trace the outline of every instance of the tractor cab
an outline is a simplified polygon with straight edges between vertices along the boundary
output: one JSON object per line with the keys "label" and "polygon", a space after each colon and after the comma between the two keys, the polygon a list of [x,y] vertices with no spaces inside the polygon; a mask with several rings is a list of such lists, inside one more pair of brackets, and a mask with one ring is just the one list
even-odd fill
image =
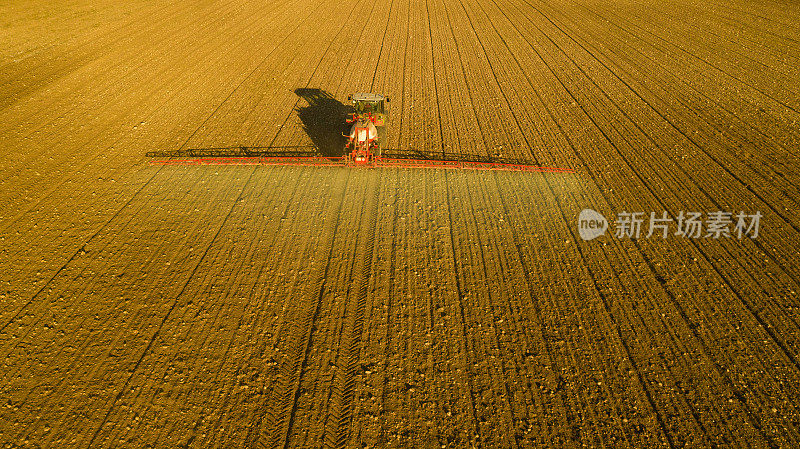
{"label": "tractor cab", "polygon": [[386,126],[388,115],[388,106],[389,98],[379,94],[369,93],[357,93],[350,96],[349,99],[352,103],[355,111],[348,122],[354,122],[360,119],[366,119],[372,122],[375,126],[380,127]]}

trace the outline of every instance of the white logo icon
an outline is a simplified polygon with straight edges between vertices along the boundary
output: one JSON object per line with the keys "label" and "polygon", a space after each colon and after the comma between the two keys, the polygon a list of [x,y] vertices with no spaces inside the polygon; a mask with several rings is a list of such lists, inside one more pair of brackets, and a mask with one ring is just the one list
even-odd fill
{"label": "white logo icon", "polygon": [[604,234],[608,227],[608,222],[603,215],[591,209],[583,209],[579,216],[579,233],[581,238],[586,241],[591,240],[599,236]]}

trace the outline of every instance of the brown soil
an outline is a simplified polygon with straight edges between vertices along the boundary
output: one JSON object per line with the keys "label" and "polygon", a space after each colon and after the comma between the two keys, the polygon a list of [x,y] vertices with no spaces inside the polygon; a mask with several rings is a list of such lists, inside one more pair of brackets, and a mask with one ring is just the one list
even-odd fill
{"label": "brown soil", "polygon": [[[395,0],[153,1],[120,2],[77,0],[57,6],[38,0],[20,0],[0,5],[0,439],[6,447],[651,447],[800,446],[800,199],[800,3],[783,1]],[[242,145],[339,145],[334,116],[343,116],[349,92],[380,92],[392,97],[389,147],[522,158],[539,165],[573,168],[574,174],[284,167],[158,167],[147,164],[146,151]],[[617,238],[579,239],[577,216],[586,207],[613,219],[619,212],[738,211],[763,213],[759,238]]]}

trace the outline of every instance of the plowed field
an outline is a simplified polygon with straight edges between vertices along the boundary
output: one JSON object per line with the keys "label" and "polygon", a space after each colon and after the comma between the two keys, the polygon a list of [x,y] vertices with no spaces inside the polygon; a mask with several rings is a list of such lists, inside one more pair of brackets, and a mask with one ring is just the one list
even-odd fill
{"label": "plowed field", "polygon": [[[800,3],[776,0],[371,0],[66,1],[17,0],[0,3],[0,441],[6,447],[770,447],[800,446]],[[150,166],[147,151],[234,146],[316,146],[331,155],[341,151],[339,135],[350,92],[377,92],[391,96],[389,148],[524,159],[538,165],[571,168],[573,173],[470,172],[449,170],[239,166]],[[651,212],[676,217],[681,212],[731,212],[730,236],[691,236],[646,234]],[[591,208],[609,219],[608,233],[591,241],[580,238],[578,215]],[[642,235],[635,239],[614,234],[623,212],[643,212]],[[762,214],[758,236],[733,232],[739,212]]]}

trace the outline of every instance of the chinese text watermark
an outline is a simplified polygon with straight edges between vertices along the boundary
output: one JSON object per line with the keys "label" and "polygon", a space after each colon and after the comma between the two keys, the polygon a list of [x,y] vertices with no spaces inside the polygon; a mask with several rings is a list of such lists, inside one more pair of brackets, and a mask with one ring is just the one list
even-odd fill
{"label": "chinese text watermark", "polygon": [[[705,212],[690,212],[680,211],[676,216],[671,216],[665,211],[661,213],[650,212],[649,217],[643,212],[619,212],[614,222],[613,235],[617,238],[628,238],[637,239],[643,236],[647,238],[655,237],[665,239],[670,235],[685,238],[710,238],[714,239],[735,237],[739,239],[746,237],[753,239],[758,237],[762,214],[758,211],[752,214],[741,211],[737,213],[723,211]],[[609,223],[603,215],[591,209],[583,209],[578,218],[579,234],[583,240],[591,240],[605,233],[609,227]]]}

